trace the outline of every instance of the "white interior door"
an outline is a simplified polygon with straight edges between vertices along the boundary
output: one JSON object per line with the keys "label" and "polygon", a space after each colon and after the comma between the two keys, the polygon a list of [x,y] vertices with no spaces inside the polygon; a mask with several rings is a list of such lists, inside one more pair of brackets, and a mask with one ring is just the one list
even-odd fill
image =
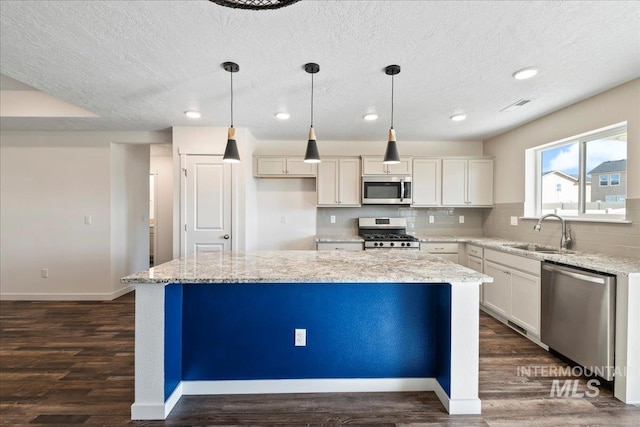
{"label": "white interior door", "polygon": [[198,252],[231,250],[231,165],[223,162],[221,156],[191,155],[184,155],[183,160],[183,198],[182,251],[182,256],[190,255]]}

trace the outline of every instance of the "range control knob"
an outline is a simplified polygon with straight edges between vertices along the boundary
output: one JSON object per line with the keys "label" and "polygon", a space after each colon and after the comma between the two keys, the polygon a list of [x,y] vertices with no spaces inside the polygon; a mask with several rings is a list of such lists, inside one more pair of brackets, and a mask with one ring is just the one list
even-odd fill
{"label": "range control knob", "polygon": [[377,247],[378,245],[378,244],[376,241],[373,245],[375,246],[373,247]]}
{"label": "range control knob", "polygon": [[390,242],[390,246],[394,246],[396,245],[392,242],[391,244]]}
{"label": "range control knob", "polygon": [[[402,244],[401,242],[401,246],[404,247],[405,245],[404,241]],[[407,243],[407,245],[408,245],[408,244]]]}
{"label": "range control knob", "polygon": [[382,246],[381,247],[385,244],[382,242],[378,244],[380,245],[378,246]]}

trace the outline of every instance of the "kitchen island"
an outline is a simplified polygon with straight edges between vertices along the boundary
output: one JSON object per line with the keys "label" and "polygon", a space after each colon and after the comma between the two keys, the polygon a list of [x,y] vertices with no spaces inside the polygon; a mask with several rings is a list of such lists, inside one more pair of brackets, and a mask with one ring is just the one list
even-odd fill
{"label": "kitchen island", "polygon": [[451,262],[417,251],[363,252],[319,251],[270,251],[266,252],[210,252],[172,261],[122,279],[124,283],[134,284],[136,292],[135,350],[135,399],[131,413],[132,419],[165,419],[182,395],[337,392],[434,391],[450,414],[479,414],[481,409],[478,393],[478,353],[479,331],[478,286],[492,278]]}

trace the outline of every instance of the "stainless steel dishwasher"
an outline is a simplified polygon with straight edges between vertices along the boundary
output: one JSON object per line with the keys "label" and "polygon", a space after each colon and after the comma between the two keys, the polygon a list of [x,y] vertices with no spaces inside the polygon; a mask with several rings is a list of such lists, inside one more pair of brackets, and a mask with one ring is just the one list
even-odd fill
{"label": "stainless steel dishwasher", "polygon": [[541,341],[552,349],[608,381],[612,381],[614,372],[615,294],[615,276],[551,263],[543,263],[541,278]]}

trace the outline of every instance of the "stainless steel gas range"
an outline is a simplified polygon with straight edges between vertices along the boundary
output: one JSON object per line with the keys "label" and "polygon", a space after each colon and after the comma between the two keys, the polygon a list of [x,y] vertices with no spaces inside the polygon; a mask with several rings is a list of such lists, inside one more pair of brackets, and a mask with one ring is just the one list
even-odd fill
{"label": "stainless steel gas range", "polygon": [[365,250],[376,249],[381,249],[420,250],[420,245],[419,239],[406,233],[406,218],[374,218],[366,217],[364,218],[359,218],[359,234],[364,240],[364,246]]}

